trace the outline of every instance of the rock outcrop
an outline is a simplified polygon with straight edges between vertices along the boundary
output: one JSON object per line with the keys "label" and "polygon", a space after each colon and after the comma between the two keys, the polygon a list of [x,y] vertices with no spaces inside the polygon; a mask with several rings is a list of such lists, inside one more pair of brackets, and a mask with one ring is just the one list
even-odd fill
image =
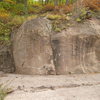
{"label": "rock outcrop", "polygon": [[61,74],[76,73],[91,73],[100,72],[100,22],[96,21],[97,20],[92,20],[81,24],[77,24],[74,26],[62,32],[52,36],[53,52],[54,58],[54,62],[57,74]]}
{"label": "rock outcrop", "polygon": [[51,45],[50,41],[51,25],[47,19],[44,19],[39,18],[26,22],[23,24],[15,35],[13,41],[14,39],[13,46],[13,52],[14,58],[16,69],[16,73],[25,74],[53,74],[54,72],[54,66],[52,58],[53,58]]}
{"label": "rock outcrop", "polygon": [[[16,73],[25,74],[33,74],[42,75],[55,74],[55,73],[60,75],[65,74],[71,74],[76,73],[74,74],[91,73],[95,73],[100,72],[100,21],[96,19],[94,19],[87,21],[83,23],[77,23],[72,26],[61,32],[57,33],[52,32],[51,24],[50,23],[47,19],[43,18],[36,18],[38,19],[31,20],[26,22],[21,26],[16,34],[14,34],[13,41],[13,54],[14,62],[16,69]],[[6,55],[4,52],[4,58],[7,65],[1,65],[2,61],[0,56],[0,70],[2,66],[4,69],[5,67],[13,65],[11,62],[12,62],[10,54],[10,52],[6,52]],[[11,66],[10,69],[12,68]]]}

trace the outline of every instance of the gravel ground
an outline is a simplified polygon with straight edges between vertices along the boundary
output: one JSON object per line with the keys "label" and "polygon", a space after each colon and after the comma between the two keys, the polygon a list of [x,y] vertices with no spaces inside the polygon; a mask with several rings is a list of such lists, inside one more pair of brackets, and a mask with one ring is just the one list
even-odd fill
{"label": "gravel ground", "polygon": [[13,92],[7,95],[5,99],[6,100],[100,100],[100,74],[88,74],[80,75],[82,74],[74,75],[69,75],[49,76],[38,76],[26,75],[8,74],[1,73],[0,76],[0,83],[4,83],[2,84],[6,85],[6,88],[10,88],[14,91]]}

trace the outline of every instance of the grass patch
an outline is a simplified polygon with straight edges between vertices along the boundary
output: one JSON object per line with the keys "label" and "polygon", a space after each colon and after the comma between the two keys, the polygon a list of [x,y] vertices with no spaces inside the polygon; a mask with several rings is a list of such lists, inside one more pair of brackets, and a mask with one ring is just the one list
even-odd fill
{"label": "grass patch", "polygon": [[7,95],[7,89],[4,88],[2,84],[0,86],[0,100],[4,100],[4,99]]}
{"label": "grass patch", "polygon": [[4,100],[7,95],[13,92],[14,91],[10,88],[7,88],[7,86],[2,84],[0,84],[0,100]]}

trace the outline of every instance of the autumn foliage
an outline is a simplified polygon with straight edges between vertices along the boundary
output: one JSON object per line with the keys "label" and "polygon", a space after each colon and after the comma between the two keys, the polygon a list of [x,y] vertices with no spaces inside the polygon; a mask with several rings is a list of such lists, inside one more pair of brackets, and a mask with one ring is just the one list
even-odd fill
{"label": "autumn foliage", "polygon": [[83,3],[85,7],[89,7],[91,10],[100,10],[100,0],[83,0]]}

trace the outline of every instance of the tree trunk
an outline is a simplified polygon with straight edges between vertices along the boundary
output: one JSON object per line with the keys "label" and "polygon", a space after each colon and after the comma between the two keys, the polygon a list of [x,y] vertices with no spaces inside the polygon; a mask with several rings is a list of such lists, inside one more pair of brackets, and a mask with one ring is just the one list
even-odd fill
{"label": "tree trunk", "polygon": [[58,6],[58,0],[54,0],[54,5],[57,6]]}
{"label": "tree trunk", "polygon": [[66,0],[66,5],[68,5],[69,4],[69,0]]}

